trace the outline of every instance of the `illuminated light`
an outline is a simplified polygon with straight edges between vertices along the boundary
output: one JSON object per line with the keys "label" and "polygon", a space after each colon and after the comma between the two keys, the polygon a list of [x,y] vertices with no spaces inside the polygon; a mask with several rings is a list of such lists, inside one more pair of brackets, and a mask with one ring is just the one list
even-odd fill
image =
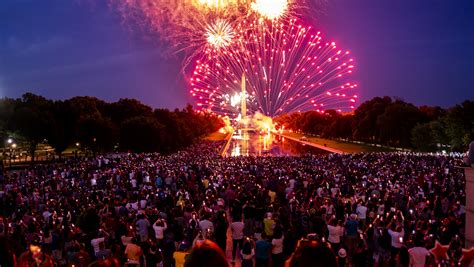
{"label": "illuminated light", "polygon": [[[323,102],[327,104],[327,109],[349,110],[351,101],[342,102],[335,97],[346,96],[337,90],[355,86],[341,78],[348,70],[343,71],[341,67],[353,68],[346,55],[342,50],[334,49],[331,42],[319,49],[312,46],[309,38],[313,39],[315,35],[304,33],[308,29],[296,23],[294,19],[288,20],[284,17],[277,23],[268,21],[269,28],[262,27],[261,22],[251,23],[232,24],[235,34],[232,44],[233,53],[228,53],[226,49],[221,50],[222,56],[211,56],[203,60],[204,64],[200,64],[195,68],[193,78],[200,81],[193,81],[193,87],[198,89],[207,88],[215,88],[213,97],[204,94],[198,90],[194,91],[195,97],[204,97],[209,103],[204,105],[204,109],[214,111],[218,113],[236,114],[237,101],[231,99],[239,90],[238,82],[244,72],[247,77],[248,99],[247,103],[249,112],[253,113],[259,110],[272,117],[297,110],[314,110],[314,104]],[[337,64],[329,64],[326,62],[335,62],[343,61]],[[320,35],[316,41],[320,44]],[[310,100],[304,102],[301,97]],[[217,106],[222,107],[219,111]],[[206,75],[196,74],[198,72]]]}
{"label": "illuminated light", "polygon": [[231,25],[227,21],[219,19],[213,23],[207,26],[205,36],[208,43],[213,47],[219,49],[230,45],[234,37],[234,33]]}
{"label": "illuminated light", "polygon": [[251,6],[253,10],[260,14],[263,17],[268,19],[273,20],[277,19],[283,16],[288,9],[288,0],[256,0]]}

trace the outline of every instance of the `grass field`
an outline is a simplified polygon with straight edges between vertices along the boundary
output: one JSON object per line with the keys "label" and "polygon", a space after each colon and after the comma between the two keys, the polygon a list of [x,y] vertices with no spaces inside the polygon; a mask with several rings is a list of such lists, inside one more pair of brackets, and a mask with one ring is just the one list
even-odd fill
{"label": "grass field", "polygon": [[[327,139],[309,136],[305,136],[308,138],[305,141],[320,145],[326,146],[332,148],[342,151],[345,153],[349,153],[372,152],[388,152],[394,150],[384,147],[379,147],[368,145],[362,144],[358,144],[347,142]],[[297,133],[285,132],[284,135],[300,139],[301,137],[306,135]]]}

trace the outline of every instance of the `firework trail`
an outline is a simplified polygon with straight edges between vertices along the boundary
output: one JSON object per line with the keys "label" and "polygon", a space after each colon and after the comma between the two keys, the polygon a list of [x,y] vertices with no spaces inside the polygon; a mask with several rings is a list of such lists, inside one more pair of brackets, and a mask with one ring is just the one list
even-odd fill
{"label": "firework trail", "polygon": [[262,21],[257,19],[252,21],[244,21],[236,26],[234,42],[217,54],[208,49],[204,59],[198,60],[190,81],[191,88],[190,92],[197,100],[197,106],[225,115],[237,115],[240,96],[240,79],[244,73],[247,78],[247,107],[250,113],[260,112],[268,116],[273,117],[286,113],[311,110],[323,111],[329,109],[334,109],[340,111],[348,111],[353,108],[357,98],[356,90],[357,85],[347,81],[345,77],[352,73],[354,66],[349,52],[338,49],[334,42],[324,42],[319,32],[315,32],[309,27],[302,27],[296,19],[285,19],[277,21]]}
{"label": "firework trail", "polygon": [[304,5],[303,1],[289,0],[109,0],[114,8],[121,14],[126,25],[136,25],[145,32],[155,33],[159,40],[167,44],[169,48],[164,54],[172,54],[183,53],[185,57],[183,68],[196,59],[203,55],[205,51],[211,49],[218,54],[223,47],[230,45],[233,41],[235,26],[240,24],[244,21],[251,19],[277,20],[281,18],[295,16]]}

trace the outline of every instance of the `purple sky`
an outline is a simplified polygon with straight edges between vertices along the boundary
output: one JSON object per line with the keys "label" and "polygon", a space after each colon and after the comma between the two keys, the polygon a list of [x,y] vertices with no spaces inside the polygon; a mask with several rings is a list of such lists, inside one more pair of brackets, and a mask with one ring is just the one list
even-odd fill
{"label": "purple sky", "polygon": [[[137,32],[132,32],[123,25],[119,15],[108,7],[105,0],[92,1],[88,0],[1,0],[0,5],[0,96],[17,97],[28,91],[40,94],[53,99],[62,99],[80,95],[90,95],[111,101],[126,97],[136,98],[154,107],[182,107],[188,102],[192,102],[180,69],[181,57],[165,58],[154,37]],[[307,21],[322,32],[325,39],[336,41],[339,47],[350,50],[356,61],[356,69],[351,79],[358,83],[362,101],[378,96],[395,96],[417,104],[451,106],[467,99],[474,99],[474,0],[328,0],[323,13],[314,13]]]}

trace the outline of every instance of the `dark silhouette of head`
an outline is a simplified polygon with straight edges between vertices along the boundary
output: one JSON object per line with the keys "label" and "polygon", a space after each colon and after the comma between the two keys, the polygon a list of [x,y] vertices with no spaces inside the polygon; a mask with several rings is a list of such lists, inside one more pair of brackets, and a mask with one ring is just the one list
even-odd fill
{"label": "dark silhouette of head", "polygon": [[332,250],[324,244],[317,241],[309,241],[301,241],[299,245],[292,256],[290,262],[290,267],[337,267],[337,263],[336,258]]}
{"label": "dark silhouette of head", "polygon": [[187,257],[185,263],[185,267],[205,267],[209,266],[218,267],[227,267],[229,266],[223,251],[213,242],[209,240],[206,240],[200,244],[195,246]]}

